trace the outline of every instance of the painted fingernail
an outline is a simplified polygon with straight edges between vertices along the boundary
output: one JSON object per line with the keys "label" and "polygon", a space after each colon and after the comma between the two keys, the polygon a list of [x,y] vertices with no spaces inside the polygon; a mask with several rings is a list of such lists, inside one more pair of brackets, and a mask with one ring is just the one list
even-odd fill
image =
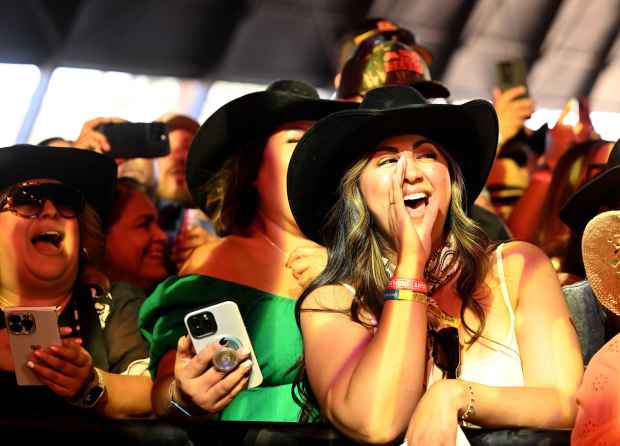
{"label": "painted fingernail", "polygon": [[250,359],[246,359],[241,365],[244,369],[250,369],[252,366],[252,361]]}
{"label": "painted fingernail", "polygon": [[33,354],[37,357],[41,357],[44,356],[43,352],[40,350],[35,350]]}
{"label": "painted fingernail", "polygon": [[219,344],[223,346],[227,345],[228,344],[228,340],[226,338],[222,338],[219,340]]}
{"label": "painted fingernail", "polygon": [[32,361],[27,361],[26,364],[27,367],[32,369],[32,367],[33,369],[35,365],[34,364]]}
{"label": "painted fingernail", "polygon": [[54,345],[53,345],[49,347],[51,351],[52,350],[54,352],[59,352],[59,347]]}

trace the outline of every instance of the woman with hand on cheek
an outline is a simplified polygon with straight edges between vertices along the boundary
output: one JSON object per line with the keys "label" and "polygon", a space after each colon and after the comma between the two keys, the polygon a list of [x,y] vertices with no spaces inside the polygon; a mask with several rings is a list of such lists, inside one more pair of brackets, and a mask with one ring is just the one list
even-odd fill
{"label": "woman with hand on cheek", "polygon": [[462,105],[428,104],[413,88],[392,86],[369,91],[359,109],[332,114],[317,123],[303,137],[292,156],[288,173],[288,194],[293,214],[305,235],[328,248],[328,265],[299,298],[296,312],[303,338],[305,359],[297,385],[306,417],[323,416],[356,441],[383,444],[406,436],[410,445],[453,445],[458,441],[466,442],[458,424],[470,423],[486,427],[508,426],[561,428],[573,426],[575,411],[574,397],[583,369],[578,342],[552,266],[540,250],[521,241],[494,246],[466,213],[482,188],[494,158],[497,139],[497,118],[491,105],[484,101],[472,101]]}

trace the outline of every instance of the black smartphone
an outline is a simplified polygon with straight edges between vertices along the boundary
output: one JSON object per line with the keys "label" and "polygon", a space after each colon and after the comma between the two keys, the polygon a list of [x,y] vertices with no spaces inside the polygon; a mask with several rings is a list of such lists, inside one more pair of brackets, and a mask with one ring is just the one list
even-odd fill
{"label": "black smartphone", "polygon": [[167,128],[165,124],[157,122],[145,123],[124,122],[120,123],[113,123],[103,124],[98,127],[98,130],[105,135],[112,149],[106,154],[114,158],[153,158],[165,156],[170,153],[170,149]]}
{"label": "black smartphone", "polygon": [[[496,83],[500,90],[504,91],[513,87],[520,86],[525,86],[527,90],[527,72],[525,62],[520,59],[501,61],[496,64]],[[527,92],[520,97],[528,97],[529,93]]]}

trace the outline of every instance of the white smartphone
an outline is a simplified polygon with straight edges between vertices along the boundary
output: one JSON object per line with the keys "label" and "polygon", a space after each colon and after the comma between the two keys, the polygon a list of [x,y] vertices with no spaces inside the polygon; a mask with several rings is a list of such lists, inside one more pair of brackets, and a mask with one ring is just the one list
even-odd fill
{"label": "white smartphone", "polygon": [[227,340],[229,346],[234,349],[244,346],[249,348],[252,367],[248,383],[248,389],[261,385],[263,379],[261,371],[240,312],[236,303],[229,300],[188,313],[183,319],[196,353],[211,344],[218,342],[223,338]]}
{"label": "white smartphone", "polygon": [[44,385],[26,364],[35,346],[46,348],[52,345],[62,345],[58,324],[58,314],[55,306],[41,307],[8,307],[4,308],[5,321],[18,385]]}

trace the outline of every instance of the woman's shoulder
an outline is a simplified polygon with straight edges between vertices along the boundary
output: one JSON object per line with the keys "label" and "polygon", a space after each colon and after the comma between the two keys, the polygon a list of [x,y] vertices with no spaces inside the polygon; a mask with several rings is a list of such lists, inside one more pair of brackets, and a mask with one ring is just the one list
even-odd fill
{"label": "woman's shoulder", "polygon": [[501,260],[507,269],[511,269],[518,268],[522,269],[527,264],[543,262],[550,264],[550,261],[544,251],[535,245],[524,241],[510,241],[497,246],[494,251],[495,257],[501,254]]}
{"label": "woman's shoulder", "polygon": [[235,255],[245,244],[244,238],[236,235],[231,235],[218,239],[214,239],[207,242],[194,250],[190,257],[183,266],[179,273],[181,275],[199,274],[203,272],[205,268],[209,268],[210,262],[213,262],[214,256],[217,253],[217,259],[221,265],[221,260],[230,255]]}
{"label": "woman's shoulder", "polygon": [[348,311],[355,296],[354,290],[344,284],[332,284],[318,287],[309,293],[300,306],[302,310],[341,311]]}

